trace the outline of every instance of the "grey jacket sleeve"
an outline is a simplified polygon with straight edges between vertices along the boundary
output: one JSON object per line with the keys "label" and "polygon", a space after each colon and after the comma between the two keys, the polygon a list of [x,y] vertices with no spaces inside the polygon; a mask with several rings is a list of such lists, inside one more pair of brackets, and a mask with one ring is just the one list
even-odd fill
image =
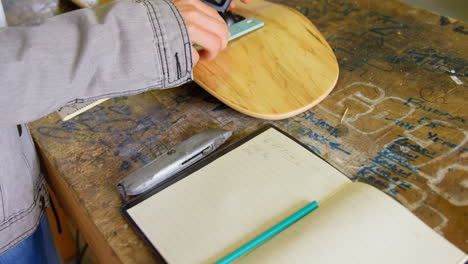
{"label": "grey jacket sleeve", "polygon": [[84,9],[54,17],[39,26],[31,27],[11,27],[0,29],[0,127],[32,121],[54,111],[67,104],[116,96],[139,93],[151,89],[160,89],[178,86],[192,79],[192,70],[193,66],[190,41],[187,29],[183,19],[178,10],[170,0],[123,0],[92,9]]}

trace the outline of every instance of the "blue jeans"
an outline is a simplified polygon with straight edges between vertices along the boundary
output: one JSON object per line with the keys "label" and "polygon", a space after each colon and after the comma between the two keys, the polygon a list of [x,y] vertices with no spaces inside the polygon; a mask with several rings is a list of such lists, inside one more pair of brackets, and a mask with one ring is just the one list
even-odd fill
{"label": "blue jeans", "polygon": [[12,264],[10,263],[27,264],[31,263],[38,264],[58,264],[59,260],[46,214],[44,214],[36,231],[30,236],[2,254],[0,257],[0,264]]}

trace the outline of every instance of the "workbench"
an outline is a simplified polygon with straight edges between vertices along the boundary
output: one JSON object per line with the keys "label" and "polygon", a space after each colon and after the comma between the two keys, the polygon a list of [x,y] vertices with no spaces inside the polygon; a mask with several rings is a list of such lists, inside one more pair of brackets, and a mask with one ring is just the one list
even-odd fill
{"label": "workbench", "polygon": [[311,20],[323,34],[336,54],[340,67],[340,76],[335,89],[323,102],[306,112],[285,120],[267,121],[248,117],[230,109],[193,83],[172,89],[151,91],[139,95],[113,98],[69,121],[63,123],[55,113],[29,124],[47,172],[49,183],[68,214],[78,226],[95,254],[102,263],[152,263],[158,261],[118,211],[122,203],[115,186],[121,179],[149,162],[183,140],[208,128],[232,129],[233,135],[229,142],[233,142],[267,123],[272,123],[291,134],[350,178],[369,183],[398,201],[433,229],[462,250],[468,253],[468,131],[467,126],[468,104],[468,25],[394,0],[381,1],[373,0],[274,0],[298,10]]}

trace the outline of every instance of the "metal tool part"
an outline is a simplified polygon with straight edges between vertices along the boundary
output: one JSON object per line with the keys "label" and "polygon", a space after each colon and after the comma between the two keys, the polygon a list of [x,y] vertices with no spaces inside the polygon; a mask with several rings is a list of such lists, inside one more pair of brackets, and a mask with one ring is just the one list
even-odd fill
{"label": "metal tool part", "polygon": [[201,0],[219,12],[218,13],[223,17],[223,18],[226,22],[227,25],[230,26],[245,19],[246,18],[242,16],[232,12],[228,9],[229,5],[231,2],[231,0]]}
{"label": "metal tool part", "polygon": [[228,10],[223,13],[220,13],[220,14],[225,21],[226,23],[229,27],[234,24],[243,20],[246,18],[240,15],[235,13]]}
{"label": "metal tool part", "polygon": [[202,2],[203,2],[210,6],[216,10],[221,13],[225,12],[229,6],[232,0],[202,0]]}
{"label": "metal tool part", "polygon": [[263,22],[257,19],[253,18],[248,18],[246,19],[241,21],[234,24],[229,27],[230,33],[231,31],[231,36],[229,39],[229,41],[233,40],[239,37],[264,26]]}

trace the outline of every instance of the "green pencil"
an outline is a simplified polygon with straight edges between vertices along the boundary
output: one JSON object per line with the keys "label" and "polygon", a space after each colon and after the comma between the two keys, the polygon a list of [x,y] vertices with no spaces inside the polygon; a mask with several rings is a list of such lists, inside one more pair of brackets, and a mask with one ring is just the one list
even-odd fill
{"label": "green pencil", "polygon": [[264,242],[278,233],[291,225],[312,211],[318,207],[318,204],[315,200],[282,221],[257,237],[231,253],[225,257],[216,262],[216,264],[227,264],[232,262]]}

